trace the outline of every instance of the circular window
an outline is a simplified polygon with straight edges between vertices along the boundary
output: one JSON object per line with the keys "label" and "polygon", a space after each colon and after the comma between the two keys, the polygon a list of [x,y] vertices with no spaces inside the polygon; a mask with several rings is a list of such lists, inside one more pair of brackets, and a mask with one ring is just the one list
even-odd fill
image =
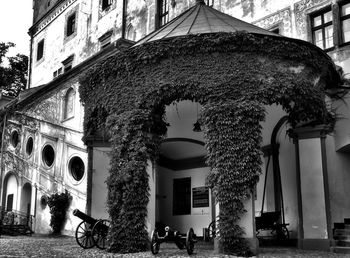
{"label": "circular window", "polygon": [[52,146],[50,145],[46,145],[43,149],[42,153],[43,161],[48,167],[51,167],[55,159],[55,152]]}
{"label": "circular window", "polygon": [[70,173],[72,176],[76,181],[80,181],[83,178],[85,169],[84,163],[81,158],[77,157],[74,157],[70,160],[69,165],[69,169]]}
{"label": "circular window", "polygon": [[13,131],[11,135],[11,143],[13,147],[16,147],[18,145],[19,141],[19,135],[17,131]]}
{"label": "circular window", "polygon": [[31,137],[29,137],[26,144],[26,152],[28,156],[32,154],[33,148],[33,138]]}
{"label": "circular window", "polygon": [[47,205],[47,197],[48,196],[44,195],[42,196],[41,196],[40,200],[40,204],[42,209],[45,209]]}

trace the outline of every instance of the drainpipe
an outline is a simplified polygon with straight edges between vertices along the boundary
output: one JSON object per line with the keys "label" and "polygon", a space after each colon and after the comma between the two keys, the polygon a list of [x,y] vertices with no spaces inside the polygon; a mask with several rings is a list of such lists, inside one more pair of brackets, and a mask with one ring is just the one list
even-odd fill
{"label": "drainpipe", "polygon": [[127,0],[123,0],[122,18],[122,34],[121,38],[124,39],[125,39],[126,29],[126,21],[127,5]]}
{"label": "drainpipe", "polygon": [[4,148],[5,132],[7,117],[7,112],[6,112],[4,117],[3,124],[2,136],[1,143],[1,148],[0,165],[0,199],[0,204],[2,204],[3,196],[3,173],[4,169],[3,162]]}
{"label": "drainpipe", "polygon": [[32,51],[33,45],[33,37],[31,32],[29,30],[28,34],[30,35],[30,49],[28,68],[28,74],[27,72],[28,78],[26,88],[29,89],[31,85],[31,81],[32,65],[32,61],[33,49]]}

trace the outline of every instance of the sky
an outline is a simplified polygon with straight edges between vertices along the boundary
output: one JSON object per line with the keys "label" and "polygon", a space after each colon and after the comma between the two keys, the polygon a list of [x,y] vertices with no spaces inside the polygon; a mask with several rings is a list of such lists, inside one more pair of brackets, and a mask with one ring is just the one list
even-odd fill
{"label": "sky", "polygon": [[29,52],[30,38],[27,33],[32,24],[32,4],[33,0],[22,0],[18,1],[10,0],[0,0],[0,42],[12,42],[17,45],[9,51],[8,56],[14,56],[18,53],[24,54],[29,56]]}

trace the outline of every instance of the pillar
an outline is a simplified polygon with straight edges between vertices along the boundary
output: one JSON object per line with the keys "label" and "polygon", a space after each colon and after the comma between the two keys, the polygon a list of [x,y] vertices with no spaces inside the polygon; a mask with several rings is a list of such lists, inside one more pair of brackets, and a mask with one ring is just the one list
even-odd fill
{"label": "pillar", "polygon": [[292,135],[295,139],[297,170],[297,182],[299,218],[298,247],[304,249],[329,250],[332,237],[330,212],[329,193],[327,167],[326,159],[325,138],[330,129],[325,126],[316,126],[311,128],[298,128],[293,130]]}

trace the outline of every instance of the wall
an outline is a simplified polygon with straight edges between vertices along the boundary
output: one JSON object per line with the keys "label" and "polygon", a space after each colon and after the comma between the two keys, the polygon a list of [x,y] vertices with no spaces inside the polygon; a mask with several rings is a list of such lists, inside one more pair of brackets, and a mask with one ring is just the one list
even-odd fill
{"label": "wall", "polygon": [[158,189],[157,194],[159,197],[157,206],[159,210],[159,221],[183,233],[185,233],[192,227],[198,236],[202,236],[202,229],[207,227],[213,219],[211,212],[211,194],[209,193],[210,200],[209,201],[209,207],[197,208],[192,208],[192,189],[191,192],[191,215],[173,215],[173,178],[180,178],[191,177],[191,188],[200,187],[205,186],[205,179],[209,172],[209,168],[198,168],[189,170],[177,171],[173,171],[162,167],[158,167],[158,182],[157,187]]}
{"label": "wall", "polygon": [[108,194],[107,186],[105,182],[109,174],[109,169],[110,165],[109,164],[110,160],[109,153],[112,149],[105,147],[94,147],[93,154],[93,162],[92,185],[92,191],[91,189],[92,197],[91,216],[95,218],[107,219],[109,216],[106,208],[107,192]]}

